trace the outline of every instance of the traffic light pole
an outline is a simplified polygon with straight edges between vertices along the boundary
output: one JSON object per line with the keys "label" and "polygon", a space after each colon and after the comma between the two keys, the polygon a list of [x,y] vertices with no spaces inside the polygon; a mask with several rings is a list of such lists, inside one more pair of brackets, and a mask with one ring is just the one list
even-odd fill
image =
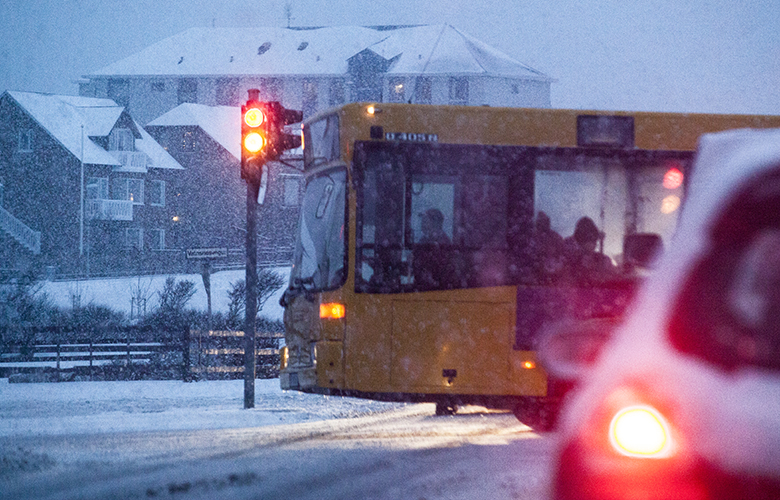
{"label": "traffic light pole", "polygon": [[257,310],[257,204],[260,186],[259,182],[247,181],[247,201],[246,262],[246,273],[245,277],[246,293],[244,336],[244,409],[254,408],[255,392],[255,366],[256,362],[255,347],[255,329]]}
{"label": "traffic light pole", "polygon": [[257,208],[265,164],[269,161],[277,160],[285,150],[301,147],[301,137],[285,133],[284,126],[302,121],[302,112],[285,108],[278,102],[259,102],[259,89],[248,89],[248,101],[241,108],[241,178],[247,181],[246,279],[244,342],[244,408],[254,408],[256,362],[255,331],[257,312]]}

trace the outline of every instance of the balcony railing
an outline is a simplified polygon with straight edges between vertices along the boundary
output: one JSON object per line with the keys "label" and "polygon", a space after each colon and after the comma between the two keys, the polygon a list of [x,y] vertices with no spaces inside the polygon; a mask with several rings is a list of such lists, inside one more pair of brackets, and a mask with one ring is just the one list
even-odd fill
{"label": "balcony railing", "polygon": [[0,207],[0,227],[8,233],[21,244],[30,250],[36,255],[40,253],[41,239],[41,232],[33,230],[2,207]]}
{"label": "balcony railing", "polygon": [[121,163],[121,167],[119,169],[129,171],[145,172],[149,158],[145,153],[141,152],[113,150],[109,152]]}
{"label": "balcony railing", "polygon": [[85,214],[87,219],[94,220],[125,221],[133,221],[133,202],[129,200],[116,200],[94,199],[88,199],[85,204]]}

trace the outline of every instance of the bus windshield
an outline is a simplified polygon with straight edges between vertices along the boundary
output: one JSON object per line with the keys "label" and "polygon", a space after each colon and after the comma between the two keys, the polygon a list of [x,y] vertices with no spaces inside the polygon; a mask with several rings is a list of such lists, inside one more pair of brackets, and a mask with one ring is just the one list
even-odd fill
{"label": "bus windshield", "polygon": [[336,288],[342,284],[345,272],[345,261],[346,257],[344,236],[345,226],[346,186],[346,169],[338,168],[320,174],[308,180],[303,198],[297,243],[293,257],[293,264],[291,272],[291,287],[314,291],[318,291]]}
{"label": "bus windshield", "polygon": [[354,162],[357,190],[356,285],[357,292],[392,293],[523,284],[534,285],[617,286],[634,281],[640,271],[625,254],[628,235],[645,234],[654,250],[672,235],[683,190],[681,179],[690,159],[688,153],[571,148],[432,144],[374,141],[356,143]]}

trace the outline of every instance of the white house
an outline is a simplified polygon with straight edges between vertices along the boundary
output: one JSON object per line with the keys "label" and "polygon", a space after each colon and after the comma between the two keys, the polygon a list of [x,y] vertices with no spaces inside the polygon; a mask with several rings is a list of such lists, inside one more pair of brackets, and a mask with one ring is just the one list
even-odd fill
{"label": "white house", "polygon": [[304,117],[327,107],[355,101],[400,102],[527,107],[549,107],[551,78],[447,24],[404,27],[369,27],[347,26],[315,28],[193,28],[159,42],[137,53],[85,76],[80,85],[80,95],[109,98],[128,108],[131,114],[145,124],[183,103],[236,106],[246,99],[248,88],[261,89],[261,100],[279,100],[285,107],[304,110]]}

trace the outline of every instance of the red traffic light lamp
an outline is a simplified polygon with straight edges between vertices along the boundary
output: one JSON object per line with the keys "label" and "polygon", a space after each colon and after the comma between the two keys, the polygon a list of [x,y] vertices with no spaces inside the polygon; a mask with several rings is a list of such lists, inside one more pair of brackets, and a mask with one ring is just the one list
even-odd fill
{"label": "red traffic light lamp", "polygon": [[291,110],[284,108],[278,101],[264,102],[259,101],[259,89],[250,89],[249,98],[242,108],[242,143],[241,178],[251,182],[260,182],[263,166],[268,161],[278,160],[286,150],[300,147],[302,138],[298,135],[284,133],[285,126],[302,121],[302,112],[297,110]]}

